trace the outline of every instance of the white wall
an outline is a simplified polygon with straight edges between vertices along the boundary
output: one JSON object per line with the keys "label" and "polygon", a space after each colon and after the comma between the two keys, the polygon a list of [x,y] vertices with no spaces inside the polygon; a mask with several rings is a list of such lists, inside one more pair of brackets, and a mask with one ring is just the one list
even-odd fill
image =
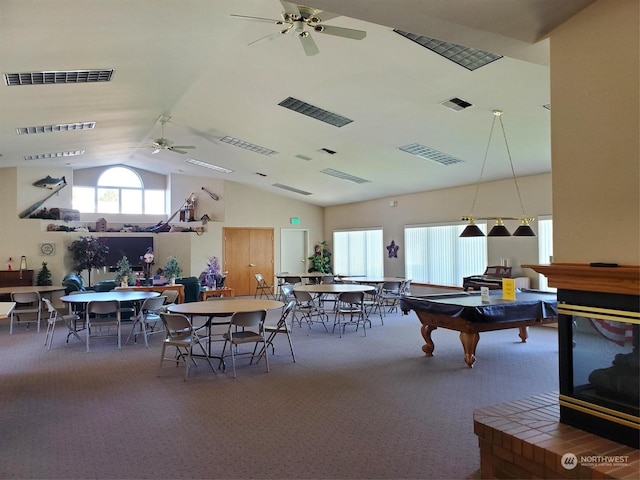
{"label": "white wall", "polygon": [[[393,197],[325,208],[325,237],[331,242],[333,231],[339,229],[383,227],[384,245],[388,245],[392,239],[400,246],[397,258],[389,258],[385,255],[384,266],[385,276],[404,276],[404,226],[411,225],[459,221],[462,215],[469,214],[476,188],[475,184],[462,187]],[[537,237],[513,237],[499,238],[493,237],[488,239],[488,256],[489,264],[498,265],[501,258],[508,258],[514,268],[513,272],[514,276],[529,276],[533,286],[537,285],[537,274],[529,269],[523,270],[518,266],[525,263],[538,263]],[[513,179],[482,184],[479,190],[474,215],[478,217],[487,216],[522,216]],[[552,214],[551,173],[517,178],[526,214],[534,217]],[[505,222],[512,233],[518,225],[516,221]],[[397,206],[393,207],[389,206],[391,201],[397,201]],[[538,226],[533,221],[532,227],[535,232]]]}
{"label": "white wall", "polygon": [[[173,187],[172,197],[169,201],[173,213],[190,193],[197,193],[196,218],[206,213],[213,219],[203,227],[207,230],[200,236],[193,233],[164,233],[156,235],[156,262],[154,269],[163,266],[170,254],[178,257],[186,275],[198,276],[204,269],[210,256],[222,257],[222,229],[226,226],[259,227],[273,227],[275,236],[274,250],[275,270],[280,264],[280,229],[291,227],[289,218],[300,217],[300,224],[297,228],[309,229],[311,241],[322,240],[323,224],[323,209],[303,202],[244,186],[236,183],[210,178],[173,175],[169,179],[169,185]],[[71,208],[71,198],[73,171],[69,168],[47,169],[46,173],[39,169],[25,167],[0,169],[0,198],[4,207],[3,218],[3,233],[0,237],[0,258],[3,262],[12,257],[16,268],[22,255],[27,257],[28,268],[38,271],[43,260],[47,262],[54,283],[60,283],[65,274],[70,272],[72,267],[71,256],[67,249],[72,241],[89,232],[47,232],[47,224],[61,224],[65,222],[34,219],[18,219],[19,213],[29,206],[45,197],[49,190],[32,186],[32,183],[48,175],[55,177],[66,176],[68,186],[45,203],[43,207]],[[115,215],[83,214],[80,222],[71,222],[75,225],[86,225],[94,227],[97,219],[104,216],[109,224],[134,223],[138,220],[141,226],[155,223],[166,218]],[[56,243],[56,254],[44,257],[40,254],[39,245],[44,242]],[[92,281],[113,277],[113,273],[93,272]],[[202,189],[202,185],[219,195],[220,201],[214,201]],[[190,223],[184,226],[201,226],[200,221]],[[0,264],[0,269],[7,268]]]}

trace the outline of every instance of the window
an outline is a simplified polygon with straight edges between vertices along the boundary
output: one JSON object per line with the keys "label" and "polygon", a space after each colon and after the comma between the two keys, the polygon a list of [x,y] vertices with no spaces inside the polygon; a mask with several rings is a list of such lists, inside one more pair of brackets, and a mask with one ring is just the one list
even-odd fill
{"label": "window", "polygon": [[125,167],[113,167],[105,170],[98,179],[96,187],[73,187],[73,208],[85,213],[140,214],[165,214],[165,190],[145,190],[140,176],[134,171]]}
{"label": "window", "polygon": [[370,276],[379,277],[383,276],[383,233],[382,229],[369,229],[370,230],[335,231],[333,235],[334,252],[333,255],[333,273],[348,276]]}
{"label": "window", "polygon": [[[460,234],[466,225],[454,224],[440,224],[438,225],[414,226],[405,227],[404,235],[405,247],[405,276],[415,282],[446,286],[455,286],[462,287],[463,277],[482,273],[487,265],[487,237],[477,237],[459,238]],[[478,223],[479,228],[486,234],[486,224]]]}
{"label": "window", "polygon": [[[538,248],[539,264],[545,264],[552,263],[553,249],[553,225],[551,217],[546,216],[538,218]],[[546,275],[539,274],[539,290],[548,290],[555,291],[556,289],[548,286]]]}

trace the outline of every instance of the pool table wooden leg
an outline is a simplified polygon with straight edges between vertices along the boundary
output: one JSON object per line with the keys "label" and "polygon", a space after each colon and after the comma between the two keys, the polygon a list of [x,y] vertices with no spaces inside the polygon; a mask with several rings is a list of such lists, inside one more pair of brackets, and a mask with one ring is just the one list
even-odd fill
{"label": "pool table wooden leg", "polygon": [[519,336],[521,339],[522,343],[526,343],[526,341],[528,337],[528,327],[526,326],[521,326],[523,327],[519,327]]}
{"label": "pool table wooden leg", "polygon": [[464,352],[464,359],[469,368],[472,368],[474,363],[476,359],[475,354],[477,345],[480,337],[478,333],[470,333],[460,332],[460,338]]}
{"label": "pool table wooden leg", "polygon": [[431,336],[431,332],[438,328],[435,326],[422,324],[421,329],[421,333],[426,343],[422,347],[423,352],[429,357],[433,356],[434,346]]}

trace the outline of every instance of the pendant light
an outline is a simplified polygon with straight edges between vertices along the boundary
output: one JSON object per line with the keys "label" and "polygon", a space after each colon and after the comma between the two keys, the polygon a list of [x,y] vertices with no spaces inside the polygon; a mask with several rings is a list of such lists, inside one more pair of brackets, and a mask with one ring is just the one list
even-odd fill
{"label": "pendant light", "polygon": [[[475,219],[495,220],[496,224],[491,229],[487,235],[489,237],[506,237],[512,235],[502,221],[507,220],[520,220],[521,224],[516,230],[513,235],[518,237],[523,236],[536,236],[529,224],[533,221],[533,217],[529,217],[525,213],[519,188],[504,127],[502,120],[503,111],[494,109],[493,114],[494,116],[484,156],[480,174],[476,187],[470,214],[462,217],[462,220],[468,221],[468,224],[460,235],[460,237],[474,237],[485,236],[480,229],[475,223]],[[501,128],[504,140],[513,179],[522,215],[521,217],[490,216],[488,217],[474,217],[473,214],[488,155],[489,148],[493,134],[496,120],[498,120]]]}

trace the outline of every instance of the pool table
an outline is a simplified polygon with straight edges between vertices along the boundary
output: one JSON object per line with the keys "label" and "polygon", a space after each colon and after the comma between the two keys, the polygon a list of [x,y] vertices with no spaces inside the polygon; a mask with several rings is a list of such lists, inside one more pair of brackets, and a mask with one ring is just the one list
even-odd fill
{"label": "pool table", "polygon": [[529,326],[557,322],[557,302],[555,292],[546,292],[529,290],[516,292],[516,300],[503,300],[501,290],[493,290],[489,296],[489,301],[482,301],[480,292],[444,294],[402,297],[400,304],[401,309],[406,315],[411,310],[415,311],[421,323],[421,333],[426,343],[421,347],[427,356],[433,356],[434,346],[430,333],[440,327],[459,331],[464,353],[464,360],[469,368],[473,367],[480,332],[514,328],[518,328],[522,342],[527,342]]}

